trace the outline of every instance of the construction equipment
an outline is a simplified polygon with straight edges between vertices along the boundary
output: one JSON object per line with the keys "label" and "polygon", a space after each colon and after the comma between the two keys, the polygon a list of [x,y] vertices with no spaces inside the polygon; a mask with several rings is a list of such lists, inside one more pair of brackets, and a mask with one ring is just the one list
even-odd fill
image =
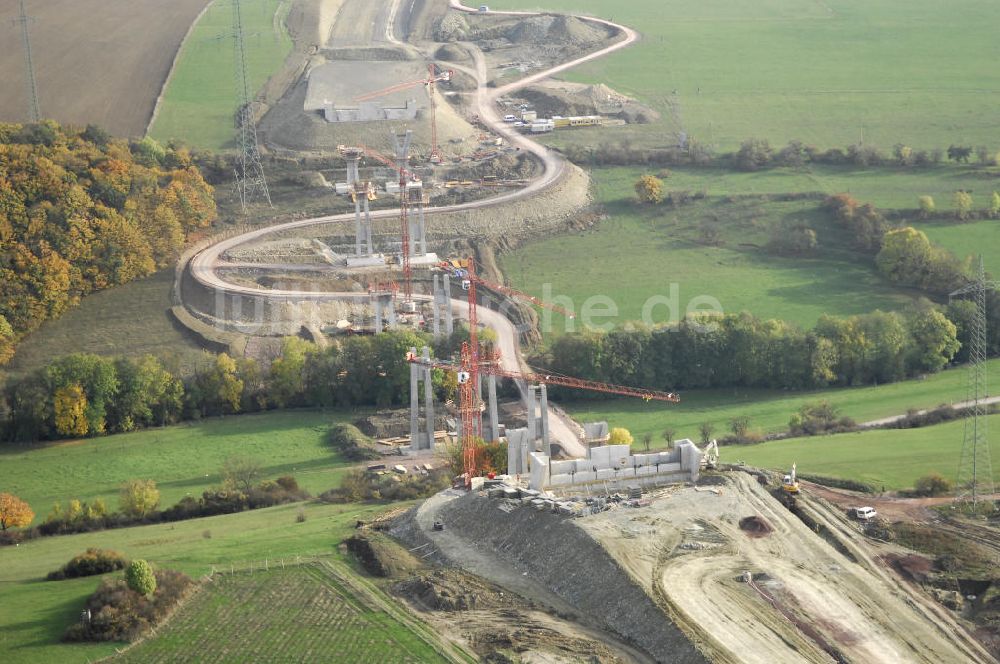
{"label": "construction equipment", "polygon": [[484,279],[475,273],[473,261],[469,258],[464,260],[440,261],[437,267],[462,280],[462,289],[468,291],[473,282],[488,289],[504,295],[522,300],[557,312],[571,319],[576,317],[573,312],[553,303],[547,302],[541,299],[508,286]]}
{"label": "construction equipment", "polygon": [[790,474],[786,474],[783,478],[782,483],[782,487],[783,491],[789,494],[797,494],[800,492],[800,488],[796,474],[796,465],[794,462],[792,465]]}
{"label": "construction equipment", "polygon": [[431,147],[430,162],[436,164],[441,163],[441,157],[438,144],[436,117],[436,101],[434,90],[437,83],[450,81],[454,74],[453,70],[438,71],[435,63],[428,63],[428,77],[394,85],[384,89],[362,95],[354,98],[355,102],[367,101],[399,91],[420,85],[426,85],[430,104],[431,130]]}
{"label": "construction equipment", "polygon": [[701,463],[704,468],[709,469],[716,469],[719,461],[719,447],[717,441],[713,438],[702,451]]}

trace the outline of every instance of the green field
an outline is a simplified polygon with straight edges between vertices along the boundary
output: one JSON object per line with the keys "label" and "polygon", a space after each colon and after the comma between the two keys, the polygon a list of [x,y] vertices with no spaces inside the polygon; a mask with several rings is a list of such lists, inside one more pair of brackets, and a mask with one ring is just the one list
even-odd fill
{"label": "green field", "polygon": [[13,374],[27,372],[45,365],[56,357],[73,353],[91,353],[108,356],[140,357],[149,354],[160,358],[171,371],[186,374],[204,360],[204,351],[170,318],[169,309],[173,304],[170,295],[174,277],[174,269],[168,269],[144,279],[87,295],[79,304],[58,318],[44,322],[39,329],[27,336],[18,346],[14,360],[8,368]]}
{"label": "green field", "polygon": [[438,637],[368,585],[363,586],[344,566],[332,561],[248,574],[219,575],[173,617],[167,627],[154,638],[144,641],[115,661],[146,663],[189,661],[239,664],[252,661],[336,661],[366,663],[391,662],[412,663],[452,661],[438,653]]}
{"label": "green field", "polygon": [[[887,149],[899,142],[925,149],[956,144],[986,144],[996,151],[995,110],[1000,98],[992,64],[1000,58],[1000,47],[994,28],[1000,20],[1000,4],[986,0],[968,0],[959,5],[933,0],[762,0],[755,2],[688,0],[499,0],[489,4],[494,9],[540,9],[598,15],[630,26],[643,33],[640,43],[567,73],[566,79],[587,83],[603,83],[650,104],[665,115],[662,121],[622,132],[634,139],[666,139],[666,131],[679,125],[703,142],[729,151],[751,135],[782,143],[794,138],[826,148],[864,141]],[[676,90],[681,122],[672,121],[665,101]],[[571,140],[593,140],[576,131]]]}
{"label": "green field", "polygon": [[[722,447],[720,459],[728,463],[742,461],[754,466],[786,471],[794,462],[802,474],[815,474],[864,481],[880,489],[893,490],[912,488],[916,479],[931,472],[937,472],[954,482],[957,475],[963,439],[963,421],[956,421],[930,427],[905,430],[881,430],[775,441],[752,446]],[[991,444],[993,482],[1000,482],[1000,440],[994,435]],[[992,429],[1000,425],[1000,414],[988,417]]]}
{"label": "green field", "polygon": [[161,494],[161,507],[170,506],[186,495],[200,497],[202,491],[221,482],[219,471],[225,460],[232,456],[248,456],[260,461],[264,479],[293,474],[302,487],[314,494],[338,486],[342,475],[350,465],[339,458],[326,443],[326,433],[332,421],[350,421],[352,413],[287,410],[267,413],[218,418],[163,428],[77,441],[54,443],[37,448],[19,445],[0,446],[0,461],[4,468],[4,490],[18,495],[34,508],[37,522],[43,520],[55,501],[104,499],[111,510],[117,509],[119,486],[129,479],[155,479]]}
{"label": "green field", "polygon": [[[641,448],[643,435],[653,434],[653,447],[663,447],[661,434],[667,427],[675,429],[678,438],[698,440],[700,423],[709,422],[715,426],[715,435],[720,437],[729,433],[729,422],[733,417],[746,416],[750,418],[751,430],[764,434],[787,431],[789,418],[805,403],[825,400],[838,407],[842,414],[861,422],[902,414],[911,408],[932,408],[941,404],[959,402],[965,399],[967,374],[963,367],[915,380],[870,387],[842,388],[813,391],[788,391],[738,388],[681,392],[680,404],[663,404],[632,399],[596,402],[559,403],[579,422],[607,420],[610,425],[628,428],[634,436],[637,449]],[[994,376],[1000,371],[1000,360],[991,360],[987,371]]]}
{"label": "green field", "polygon": [[[197,579],[215,569],[244,566],[250,561],[292,559],[296,556],[332,556],[336,561],[341,559],[336,546],[354,529],[356,519],[365,519],[385,509],[385,505],[331,505],[306,503],[288,505],[242,513],[164,524],[33,540],[19,546],[0,549],[0,587],[4,596],[0,606],[0,651],[8,664],[36,664],[41,662],[80,663],[92,661],[112,654],[122,644],[72,645],[58,643],[66,627],[77,619],[85,598],[98,586],[99,579],[94,577],[53,582],[45,581],[43,577],[89,547],[112,548],[131,558],[143,558],[158,566],[182,571]],[[301,508],[306,518],[303,523],[296,520]]]}
{"label": "green field", "polygon": [[[150,133],[152,137],[162,141],[176,138],[196,147],[217,150],[233,147],[234,123],[237,101],[231,3],[220,0],[215,0],[192,31],[181,52]],[[291,5],[287,0],[244,0],[242,4],[247,63],[250,81],[250,95],[254,94],[282,64],[292,48],[292,42],[284,26],[284,19]]]}
{"label": "green field", "polygon": [[[678,306],[673,314],[666,305],[651,309],[650,321],[656,323],[680,318],[703,297],[714,298],[725,312],[749,311],[759,317],[785,319],[810,328],[823,313],[842,316],[868,312],[878,308],[892,310],[906,307],[915,295],[892,286],[877,273],[870,257],[854,252],[840,228],[819,208],[820,200],[782,202],[747,199],[730,200],[711,190],[707,199],[675,208],[668,205],[642,206],[635,202],[632,186],[641,171],[629,168],[603,168],[593,171],[596,197],[609,213],[594,231],[564,235],[526,245],[501,257],[501,269],[514,286],[537,296],[568,297],[578,315],[577,329],[587,322],[582,310],[590,296],[606,296],[617,305],[617,317],[592,321],[592,325],[641,320],[644,307],[655,296],[671,298],[671,283],[678,286]],[[763,249],[775,225],[800,220],[816,229],[820,246],[814,258],[789,258],[773,256]],[[700,243],[701,224],[715,223],[721,235],[721,247]],[[544,313],[542,321],[552,319],[554,335],[569,329],[561,316]]]}

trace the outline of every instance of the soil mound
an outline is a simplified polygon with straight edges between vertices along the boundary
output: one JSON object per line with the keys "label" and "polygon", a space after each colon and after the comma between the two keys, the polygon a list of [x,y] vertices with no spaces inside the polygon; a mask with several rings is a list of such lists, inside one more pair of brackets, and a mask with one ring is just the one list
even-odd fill
{"label": "soil mound", "polygon": [[752,537],[765,537],[773,532],[773,528],[766,520],[759,516],[751,516],[743,518],[739,522],[739,527]]}
{"label": "soil mound", "polygon": [[512,42],[521,44],[528,43],[567,43],[575,45],[583,45],[595,43],[607,38],[607,33],[602,29],[587,23],[575,17],[565,16],[542,15],[526,18],[520,21],[507,31],[506,37]]}
{"label": "soil mound", "polygon": [[499,587],[489,583],[479,577],[451,569],[442,569],[430,573],[420,574],[396,584],[393,589],[404,597],[429,610],[442,611],[459,611],[479,609],[510,608],[528,608],[529,602],[511,593],[506,593]]}
{"label": "soil mound", "polygon": [[440,60],[452,62],[461,61],[468,59],[468,55],[462,47],[454,44],[445,44],[438,49],[435,54],[435,57]]}
{"label": "soil mound", "polygon": [[367,572],[375,576],[387,578],[401,578],[405,577],[421,567],[420,561],[388,536],[375,532],[360,532],[347,539],[345,543],[347,548],[359,561]]}

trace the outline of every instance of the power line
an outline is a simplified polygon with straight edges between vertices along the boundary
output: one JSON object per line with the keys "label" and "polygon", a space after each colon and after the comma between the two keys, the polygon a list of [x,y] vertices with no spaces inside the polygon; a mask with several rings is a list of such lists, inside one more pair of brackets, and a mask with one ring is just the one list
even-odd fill
{"label": "power line", "polygon": [[235,52],[235,73],[239,105],[237,113],[237,137],[239,153],[235,177],[236,189],[244,214],[254,202],[263,201],[273,208],[260,156],[251,95],[251,86],[247,69],[245,38],[241,9],[241,0],[232,0],[233,14],[233,33]]}
{"label": "power line", "polygon": [[13,22],[21,27],[25,64],[27,96],[29,104],[29,118],[32,123],[37,123],[41,118],[39,107],[38,94],[28,24],[34,20],[26,14],[25,0],[19,0],[19,16]]}
{"label": "power line", "polygon": [[987,428],[988,421],[986,400],[988,396],[986,362],[987,334],[986,313],[987,291],[997,287],[997,282],[987,282],[983,260],[980,254],[977,273],[974,281],[966,286],[951,293],[950,297],[969,295],[976,306],[971,326],[969,344],[969,364],[966,400],[969,405],[964,422],[964,431],[957,486],[959,501],[970,501],[974,506],[985,496],[993,495],[994,488]]}

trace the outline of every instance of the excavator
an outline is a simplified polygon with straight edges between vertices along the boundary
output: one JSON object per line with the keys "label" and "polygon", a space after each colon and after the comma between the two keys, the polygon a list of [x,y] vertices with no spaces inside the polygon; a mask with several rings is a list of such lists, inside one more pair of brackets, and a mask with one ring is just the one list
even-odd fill
{"label": "excavator", "polygon": [[800,491],[800,487],[796,475],[796,465],[794,462],[792,465],[790,474],[786,474],[783,478],[782,483],[782,490],[788,494],[798,494]]}
{"label": "excavator", "polygon": [[719,461],[719,448],[716,440],[712,439],[705,447],[702,451],[701,463],[704,468],[709,469],[716,469]]}

